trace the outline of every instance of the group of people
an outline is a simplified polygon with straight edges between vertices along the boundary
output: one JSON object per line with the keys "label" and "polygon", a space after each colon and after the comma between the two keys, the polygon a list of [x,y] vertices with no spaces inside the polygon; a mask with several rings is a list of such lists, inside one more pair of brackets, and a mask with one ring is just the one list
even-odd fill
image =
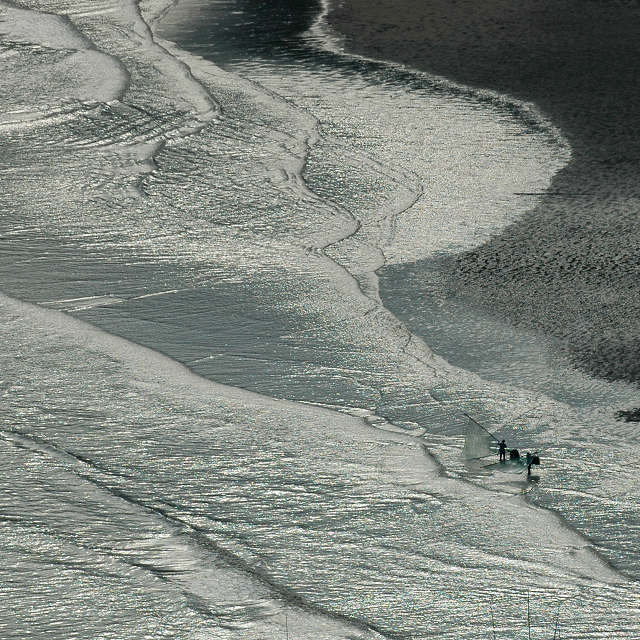
{"label": "group of people", "polygon": [[[526,463],[528,475],[529,477],[531,474],[531,466],[540,464],[539,456],[537,452],[532,453],[528,452],[526,454]],[[499,444],[499,462],[506,462],[506,455],[507,449],[505,440],[503,439]],[[511,449],[509,452],[510,459],[515,460],[520,460],[520,455],[518,449]]]}

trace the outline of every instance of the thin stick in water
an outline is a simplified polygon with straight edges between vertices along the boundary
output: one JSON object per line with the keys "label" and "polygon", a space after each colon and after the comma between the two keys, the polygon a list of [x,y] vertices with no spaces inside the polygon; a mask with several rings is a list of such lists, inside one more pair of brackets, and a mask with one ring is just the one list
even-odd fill
{"label": "thin stick in water", "polygon": [[557,605],[556,616],[554,632],[553,640],[556,640],[557,636],[558,627],[559,619],[559,602]]}
{"label": "thin stick in water", "polygon": [[493,608],[493,604],[492,604],[490,612],[491,612],[491,617],[493,633],[493,640],[496,640],[496,633],[494,619]]}

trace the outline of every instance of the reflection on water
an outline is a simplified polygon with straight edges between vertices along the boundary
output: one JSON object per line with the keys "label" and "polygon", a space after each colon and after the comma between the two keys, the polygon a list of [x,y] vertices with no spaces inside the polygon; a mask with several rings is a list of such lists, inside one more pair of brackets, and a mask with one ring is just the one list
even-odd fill
{"label": "reflection on water", "polygon": [[[184,49],[213,60],[222,67],[234,62],[257,58],[283,61],[310,57],[307,44],[301,35],[310,25],[320,10],[321,0],[215,0],[182,0],[164,14],[154,29],[159,35],[169,40],[178,40]],[[316,54],[322,60],[322,54]]]}
{"label": "reflection on water", "polygon": [[[33,472],[19,488],[14,517],[3,532],[16,538],[16,526],[33,529],[44,547],[53,536],[88,552],[100,577],[96,598],[108,599],[108,580],[129,580],[141,599],[151,583],[153,611],[172,601],[166,635],[183,613],[189,634],[260,638],[281,631],[281,611],[290,614],[298,637],[477,636],[486,602],[502,603],[506,633],[520,634],[525,588],[540,594],[543,621],[558,599],[572,598],[575,638],[609,626],[611,614],[637,620],[634,587],[604,561],[580,531],[599,541],[600,551],[631,572],[639,560],[632,531],[638,514],[632,470],[602,451],[594,435],[610,436],[614,426],[529,390],[489,381],[446,363],[381,304],[374,270],[475,244],[529,205],[512,192],[542,189],[565,156],[553,136],[520,120],[497,103],[431,90],[429,79],[362,61],[333,66],[333,54],[311,70],[278,47],[260,48],[283,55],[276,61],[238,59],[234,24],[263,23],[246,12],[255,5],[212,3],[208,9],[222,14],[210,32],[185,25],[185,36],[205,46],[231,40],[225,72],[162,41],[162,48],[141,40],[119,4],[103,15],[79,3],[74,19],[96,46],[120,57],[132,79],[120,104],[92,106],[54,123],[9,130],[2,143],[18,166],[1,197],[3,236],[12,240],[0,263],[1,287],[10,293],[69,313],[131,340],[124,344],[57,316],[6,303],[7,441],[18,450],[15,462]],[[494,476],[470,477],[461,455],[463,408],[527,446],[544,448],[544,481],[538,489]],[[132,343],[148,345],[227,387],[219,387]],[[153,634],[144,624],[132,630],[120,620],[113,637]],[[33,509],[32,486],[47,485],[46,509]],[[612,452],[635,446],[632,433],[618,432]],[[70,592],[54,578],[46,583],[50,601]],[[531,499],[552,504],[575,523],[574,529]],[[49,565],[43,562],[21,584],[25,590]],[[576,460],[598,469],[598,475],[576,474]],[[26,65],[40,49],[24,52]],[[51,552],[58,565],[65,550]],[[19,563],[30,556],[19,547]]]}

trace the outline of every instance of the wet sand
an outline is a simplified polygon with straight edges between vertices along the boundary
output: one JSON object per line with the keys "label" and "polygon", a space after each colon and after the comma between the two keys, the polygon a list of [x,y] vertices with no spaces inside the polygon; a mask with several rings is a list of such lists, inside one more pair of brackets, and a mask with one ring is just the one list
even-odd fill
{"label": "wet sand", "polygon": [[540,330],[554,339],[578,367],[602,378],[640,382],[640,124],[640,6],[631,3],[553,2],[546,0],[516,3],[499,0],[483,3],[415,0],[346,0],[335,5],[328,18],[332,27],[346,36],[346,49],[375,58],[393,60],[476,87],[487,87],[536,104],[572,144],[573,160],[557,174],[550,189],[530,213],[483,246],[442,262],[449,281],[448,290],[480,307],[490,300],[492,312],[514,324]]}

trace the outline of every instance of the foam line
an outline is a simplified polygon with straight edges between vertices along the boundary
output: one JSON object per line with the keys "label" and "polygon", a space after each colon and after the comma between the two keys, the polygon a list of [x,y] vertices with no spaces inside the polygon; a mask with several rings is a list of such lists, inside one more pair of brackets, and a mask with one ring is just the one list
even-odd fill
{"label": "foam line", "polygon": [[[0,294],[0,305],[13,314],[35,320],[43,330],[73,337],[86,347],[108,354],[130,367],[134,375],[163,389],[170,389],[174,393],[201,393],[210,398],[212,394],[223,397],[287,411],[306,412],[306,420],[315,416],[336,416],[335,412],[324,408],[305,406],[285,400],[276,400],[251,392],[222,385],[198,376],[179,363],[150,349],[128,342],[60,312],[41,308]],[[269,588],[287,607],[305,610],[307,616],[325,617],[340,625],[346,625],[352,637],[368,640],[402,637],[381,630],[374,625],[354,617],[338,613],[316,603],[310,603],[301,595],[274,580],[267,571],[250,562],[211,539],[202,528],[173,514],[167,509],[149,504],[127,491],[113,486],[100,475],[128,477],[109,470],[82,455],[51,444],[41,438],[6,429],[0,429],[0,437],[16,446],[50,457],[67,465],[79,478],[90,483],[114,497],[122,500],[146,513],[160,518],[168,525],[186,535],[198,547],[218,556],[232,569],[241,571],[245,579],[254,580]],[[359,419],[342,415],[343,422],[350,422],[359,428],[364,423]]]}
{"label": "foam line", "polygon": [[174,56],[156,40],[150,27],[144,19],[139,4],[139,0],[123,0],[122,5],[123,14],[129,17],[133,25],[133,33],[143,42],[145,46],[157,56],[157,68],[175,80],[178,87],[182,89],[184,97],[189,100],[196,110],[198,120],[203,123],[213,120],[221,114],[221,108],[213,96],[202,83],[198,82],[194,77],[189,66]]}
{"label": "foam line", "polygon": [[[353,412],[349,415],[324,407],[265,397],[257,393],[216,383],[199,376],[173,360],[148,348],[133,344],[60,312],[17,301],[0,294],[0,304],[12,315],[29,319],[37,331],[42,331],[49,335],[59,334],[80,342],[84,348],[108,355],[120,362],[129,370],[133,379],[147,388],[153,387],[159,393],[201,397],[209,405],[213,396],[225,401],[277,411],[285,419],[294,413],[298,423],[331,423],[331,428],[351,432],[354,438],[369,437],[373,431],[390,442],[409,444],[419,442],[415,435],[394,432],[388,422],[373,420],[370,412]],[[573,529],[560,517],[552,512],[527,504],[520,495],[505,498],[505,508],[518,513],[519,524],[518,530],[536,526],[548,536],[546,544],[557,547],[564,575],[578,579],[594,579],[611,584],[625,583],[626,579],[597,555],[589,541]],[[401,446],[402,456],[400,460],[389,459],[389,471],[396,479],[400,470],[395,467],[400,463],[403,469],[402,473],[410,484],[418,482],[427,489],[454,498],[479,510],[489,513],[498,493],[446,474],[433,458],[412,449],[406,452]],[[70,463],[77,464],[77,459],[85,465],[87,460],[44,442],[33,442],[37,447],[60,456]],[[22,438],[17,434],[7,434],[8,438]]]}
{"label": "foam line", "polygon": [[443,89],[453,95],[460,96],[468,96],[479,102],[488,103],[507,108],[517,117],[521,119],[534,129],[545,132],[554,139],[557,145],[567,153],[566,163],[570,161],[571,147],[567,139],[556,125],[545,116],[535,103],[518,100],[510,96],[487,89],[479,89],[457,82],[445,77],[429,73],[394,62],[369,57],[349,51],[346,47],[346,38],[328,25],[327,17],[331,11],[331,0],[320,0],[321,10],[311,26],[304,35],[308,38],[310,45],[332,53],[347,56],[351,58],[384,65],[396,69],[408,70],[412,73],[425,78],[434,87]]}
{"label": "foam line", "polygon": [[[26,46],[36,46],[68,54],[62,60],[53,63],[45,81],[53,92],[58,89],[56,84],[58,75],[64,79],[64,86],[59,89],[69,99],[84,102],[110,102],[120,99],[126,91],[130,80],[128,72],[118,59],[113,56],[97,50],[95,46],[67,17],[35,10],[15,8],[4,0],[0,4],[0,9],[4,18],[0,23],[0,33],[5,37],[5,42]],[[31,121],[57,115],[57,106],[36,110],[11,111],[4,116],[5,124]],[[33,97],[27,93],[24,100],[29,104],[33,104]],[[12,87],[14,92],[20,88]]]}

